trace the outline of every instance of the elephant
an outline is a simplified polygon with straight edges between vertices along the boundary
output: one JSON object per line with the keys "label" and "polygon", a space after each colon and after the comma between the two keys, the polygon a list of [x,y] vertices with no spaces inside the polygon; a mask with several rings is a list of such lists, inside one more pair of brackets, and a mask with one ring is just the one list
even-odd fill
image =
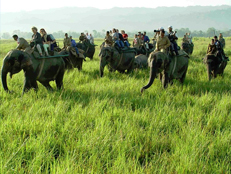
{"label": "elephant", "polygon": [[160,79],[164,88],[167,88],[168,84],[172,84],[173,83],[173,79],[178,79],[183,85],[183,83],[185,79],[188,67],[189,58],[188,54],[181,50],[180,50],[178,56],[168,57],[166,53],[162,52],[154,52],[150,54],[149,59],[150,73],[150,77],[149,81],[147,85],[141,88],[141,93],[143,93],[145,89],[147,89],[153,84],[154,80],[159,72],[160,74]]}
{"label": "elephant", "polygon": [[193,52],[194,45],[192,42],[191,44],[187,43],[182,43],[181,48],[183,50],[188,54],[191,55]]}
{"label": "elephant", "polygon": [[145,55],[140,54],[140,55],[135,56],[134,67],[136,69],[140,69],[149,67],[148,66],[148,57]]}
{"label": "elephant", "polygon": [[78,43],[76,44],[77,48],[79,48],[85,51],[84,54],[84,56],[90,58],[92,61],[95,51],[95,46],[97,45],[93,45],[89,43]]}
{"label": "elephant", "polygon": [[[22,70],[24,71],[25,79],[23,90],[23,94],[30,89],[34,88],[36,92],[38,88],[37,81],[38,81],[49,90],[53,90],[49,83],[51,81],[55,80],[57,88],[60,89],[63,87],[63,78],[65,70],[65,67],[71,67],[69,66],[77,67],[78,64],[71,55],[67,59],[65,55],[62,57],[56,53],[57,57],[38,58],[35,55],[39,53],[35,52],[36,54],[30,54],[23,51],[17,50],[12,50],[8,52],[3,61],[3,64],[1,72],[1,78],[3,87],[5,91],[9,92],[9,90],[7,85],[7,81],[6,77],[9,72],[10,74],[11,79],[14,73],[15,74],[21,71]],[[69,62],[73,62],[72,66]]]}
{"label": "elephant", "polygon": [[83,60],[84,61],[86,61],[84,55],[81,53],[79,53],[79,57],[77,57],[76,50],[75,51],[74,47],[68,47],[68,48],[63,50],[58,53],[58,55],[68,55],[69,53],[69,57],[68,58],[64,58],[65,64],[65,69],[69,69],[78,68],[79,71],[83,70],[82,69]]}
{"label": "elephant", "polygon": [[227,64],[227,60],[220,60],[222,59],[218,56],[213,54],[207,54],[203,60],[207,67],[208,80],[210,81],[212,77],[216,78],[218,76],[216,75],[220,75],[223,76],[224,70],[225,69]]}
{"label": "elephant", "polygon": [[133,71],[134,67],[134,63],[136,52],[135,53],[134,49],[125,51],[120,53],[119,53],[115,47],[104,47],[102,46],[99,54],[100,60],[100,76],[103,77],[104,69],[105,66],[108,65],[108,68],[110,72],[118,70],[120,73],[125,73],[125,70],[127,70],[127,73]]}
{"label": "elephant", "polygon": [[135,48],[135,49],[137,53],[137,55],[138,55],[142,54],[147,56],[148,57],[151,52],[154,51],[154,46],[151,44],[149,44],[149,50],[146,50],[148,49],[144,46],[146,45],[142,45],[138,48]]}

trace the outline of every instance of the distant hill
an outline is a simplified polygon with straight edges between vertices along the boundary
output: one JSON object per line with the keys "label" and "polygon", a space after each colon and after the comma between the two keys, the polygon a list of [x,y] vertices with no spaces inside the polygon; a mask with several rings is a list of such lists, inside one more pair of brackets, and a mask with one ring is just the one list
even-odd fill
{"label": "distant hill", "polygon": [[231,27],[231,22],[230,18],[231,14],[231,6],[193,6],[189,7],[169,7],[147,8],[115,8],[102,10],[94,8],[87,8],[69,7],[46,10],[39,10],[26,12],[6,13],[1,13],[1,23],[0,32],[11,32],[15,30],[30,31],[31,26],[36,26],[39,28],[45,27],[47,31],[52,32],[61,30],[66,31],[78,31],[78,32],[87,30],[90,31],[95,30],[99,31],[112,29],[113,27],[130,31],[145,30],[150,31],[161,26],[165,27],[172,25],[175,29],[188,28],[191,30],[206,30],[211,27],[221,30],[230,29]]}

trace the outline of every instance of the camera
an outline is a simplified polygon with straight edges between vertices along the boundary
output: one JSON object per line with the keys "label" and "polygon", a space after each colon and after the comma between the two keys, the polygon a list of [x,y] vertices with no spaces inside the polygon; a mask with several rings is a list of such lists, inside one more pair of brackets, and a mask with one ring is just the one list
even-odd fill
{"label": "camera", "polygon": [[160,32],[160,30],[154,30],[154,32]]}

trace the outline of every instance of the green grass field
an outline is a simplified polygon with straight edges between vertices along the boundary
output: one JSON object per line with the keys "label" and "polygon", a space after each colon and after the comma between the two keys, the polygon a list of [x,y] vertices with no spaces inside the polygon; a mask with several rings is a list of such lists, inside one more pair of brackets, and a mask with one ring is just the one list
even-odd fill
{"label": "green grass field", "polygon": [[[136,71],[130,74],[110,73],[106,68],[103,79],[99,77],[99,46],[97,48],[93,62],[88,59],[83,65],[83,71],[79,73],[77,69],[65,73],[64,80],[64,90],[49,92],[40,84],[37,94],[32,90],[22,96],[22,92],[24,77],[23,71],[7,79],[9,89],[15,92],[11,94],[6,93],[1,86],[0,91],[0,173],[4,174],[19,173],[57,173],[61,174],[90,173],[122,173],[231,173],[231,84],[231,66],[229,61],[224,74],[224,78],[220,77],[209,82],[207,77],[206,68],[200,59],[204,57],[210,38],[194,38],[195,49],[190,59],[188,72],[183,87],[177,82],[164,91],[160,82],[157,78],[152,86],[141,95],[139,89],[149,81],[149,69]],[[9,50],[16,47],[16,42],[12,40],[0,40],[0,67],[4,57]],[[225,51],[231,59],[231,38],[226,38],[226,47]],[[95,42],[98,46],[102,43],[102,39],[96,39]],[[51,82],[51,86],[55,88],[55,83]],[[59,44],[62,46],[62,39]]]}

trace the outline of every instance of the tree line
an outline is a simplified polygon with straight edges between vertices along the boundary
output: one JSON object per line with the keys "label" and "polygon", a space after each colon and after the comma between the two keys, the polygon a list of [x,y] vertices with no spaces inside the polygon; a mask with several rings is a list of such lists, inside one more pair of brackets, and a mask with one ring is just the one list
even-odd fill
{"label": "tree line", "polygon": [[[203,30],[195,31],[190,31],[190,29],[188,28],[183,28],[174,30],[177,31],[178,37],[182,37],[186,34],[184,33],[192,33],[190,34],[194,37],[212,37],[215,35],[219,35],[219,33],[222,33],[224,37],[228,37],[231,36],[231,29],[229,30],[224,31],[218,30],[214,28],[208,28],[207,31],[201,31]],[[30,39],[32,36],[32,32],[25,32],[18,30],[16,30],[11,33],[7,32],[2,33],[0,37],[2,39],[12,39],[12,35],[16,34],[20,37],[24,37],[26,39]],[[94,30],[90,31],[86,30],[82,32],[91,34],[95,38],[104,38],[106,33],[106,30],[98,31]],[[60,31],[49,33],[48,31],[48,34],[52,34],[55,38],[64,38],[64,36],[65,32],[60,30]],[[68,34],[74,38],[79,38],[81,32],[79,32],[69,31]],[[134,35],[138,33],[138,32],[139,31],[135,32],[126,31],[129,37],[133,39]],[[148,36],[152,39],[155,33],[152,31],[146,31]]]}

